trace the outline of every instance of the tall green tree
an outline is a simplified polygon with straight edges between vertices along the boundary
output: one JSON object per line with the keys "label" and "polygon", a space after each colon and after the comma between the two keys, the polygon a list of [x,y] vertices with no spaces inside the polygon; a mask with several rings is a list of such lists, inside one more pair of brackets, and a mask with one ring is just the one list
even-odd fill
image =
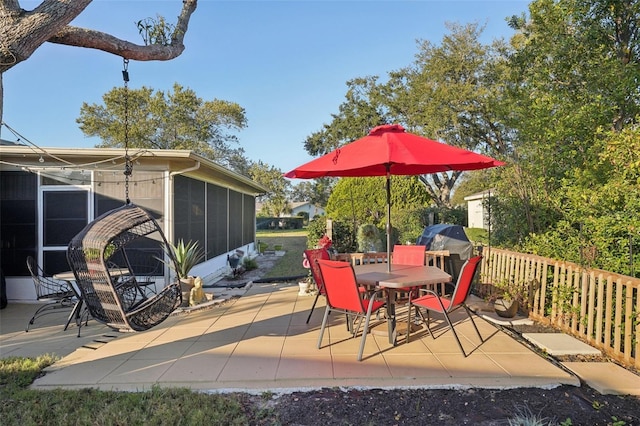
{"label": "tall green tree", "polygon": [[560,258],[586,265],[629,275],[640,274],[640,190],[640,125],[627,126],[620,131],[611,130],[601,133],[601,149],[593,166],[575,170],[571,176],[563,180],[562,186],[557,192],[565,214],[549,231],[539,234],[530,234],[523,246],[525,250],[553,258]]}
{"label": "tall green tree", "polygon": [[259,197],[257,200],[263,204],[263,213],[269,216],[278,217],[282,214],[289,214],[291,209],[289,204],[290,182],[284,178],[281,170],[272,166],[259,161],[250,165],[249,172],[249,177],[256,182],[269,189],[269,192]]}
{"label": "tall green tree", "polygon": [[102,141],[98,147],[125,147],[125,140],[129,147],[155,149],[176,149],[191,150],[220,164],[246,175],[248,162],[244,159],[244,150],[238,146],[237,136],[230,132],[243,129],[246,125],[246,118],[244,109],[236,103],[217,99],[206,101],[198,97],[194,91],[175,83],[171,92],[154,91],[150,88],[130,89],[122,87],[113,89],[104,95],[102,105],[83,103],[77,122],[85,136],[98,136]]}
{"label": "tall green tree", "polygon": [[326,207],[330,195],[336,180],[335,178],[318,178],[310,181],[303,181],[292,187],[290,196],[292,201],[304,202],[308,202],[321,207]]}
{"label": "tall green tree", "polygon": [[495,236],[506,244],[521,243],[524,249],[549,256],[572,260],[627,274],[633,264],[628,257],[634,242],[638,208],[637,193],[638,183],[634,157],[628,153],[638,150],[634,142],[638,137],[637,125],[640,111],[640,93],[637,88],[640,77],[640,30],[638,26],[640,2],[635,0],[536,0],[529,6],[529,16],[512,17],[510,23],[519,33],[512,39],[513,53],[510,59],[510,114],[507,119],[518,137],[514,150],[514,167],[504,171],[498,189],[497,204],[493,210],[497,217]]}
{"label": "tall green tree", "polygon": [[[390,80],[379,88],[389,114],[395,121],[404,123],[408,130],[470,151],[482,151],[501,158],[509,154],[511,145],[510,134],[501,121],[498,113],[504,91],[503,75],[506,71],[504,64],[504,43],[498,40],[488,46],[479,41],[485,28],[475,23],[463,25],[447,23],[448,32],[438,45],[426,40],[419,41],[419,50],[413,65],[390,73]],[[421,176],[426,189],[438,207],[451,208],[451,192],[464,172],[454,171]]]}
{"label": "tall green tree", "polygon": [[[324,126],[322,131],[312,134],[305,142],[305,148],[311,155],[322,154],[367,134],[375,126],[391,122],[403,124],[407,130],[460,147],[471,150],[481,150],[501,156],[507,155],[511,146],[508,132],[491,107],[499,105],[501,97],[504,92],[501,77],[504,72],[503,43],[486,46],[479,41],[483,28],[476,24],[462,26],[450,24],[450,33],[445,36],[439,45],[426,41],[419,42],[419,50],[414,63],[407,67],[390,73],[387,83],[378,83],[379,77],[358,78],[347,83],[348,89],[344,102],[330,124]],[[463,172],[452,172],[421,176],[425,191],[437,206],[451,208],[451,192]]]}

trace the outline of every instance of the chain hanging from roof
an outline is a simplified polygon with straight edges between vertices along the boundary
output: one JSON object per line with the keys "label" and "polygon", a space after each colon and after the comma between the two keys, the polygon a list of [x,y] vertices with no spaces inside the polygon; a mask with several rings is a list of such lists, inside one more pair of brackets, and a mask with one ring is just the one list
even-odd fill
{"label": "chain hanging from roof", "polygon": [[124,136],[125,158],[125,168],[124,172],[125,178],[125,196],[126,204],[131,204],[129,193],[129,179],[132,174],[133,168],[133,164],[129,155],[128,150],[129,111],[128,104],[128,85],[129,79],[128,66],[129,60],[123,57],[123,69],[122,73],[124,84]]}

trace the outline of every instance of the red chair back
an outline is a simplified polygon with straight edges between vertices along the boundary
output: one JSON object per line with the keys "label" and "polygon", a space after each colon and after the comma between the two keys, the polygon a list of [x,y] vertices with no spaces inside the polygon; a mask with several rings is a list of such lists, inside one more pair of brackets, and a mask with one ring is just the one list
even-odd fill
{"label": "red chair back", "polygon": [[453,294],[451,300],[450,310],[455,307],[463,303],[467,298],[470,292],[473,279],[482,257],[483,256],[477,256],[472,258],[471,258],[463,265]]}
{"label": "red chair back", "polygon": [[326,260],[330,259],[330,255],[326,249],[309,249],[304,251],[304,255],[307,259],[309,263],[313,278],[316,283],[319,293],[325,295],[324,285],[320,271],[317,261],[318,260],[322,259]]}
{"label": "red chair back", "polygon": [[366,311],[363,305],[354,270],[351,264],[347,262],[324,260],[317,260],[321,273],[328,305],[333,308],[344,309],[364,314]]}
{"label": "red chair back", "polygon": [[425,265],[425,254],[426,246],[422,245],[395,245],[393,250],[392,259],[392,264],[407,265],[420,266]]}

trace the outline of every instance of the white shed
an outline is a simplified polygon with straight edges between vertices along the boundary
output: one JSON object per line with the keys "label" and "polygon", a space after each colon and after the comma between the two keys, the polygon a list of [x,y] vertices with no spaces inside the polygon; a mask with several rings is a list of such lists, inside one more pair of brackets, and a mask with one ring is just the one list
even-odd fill
{"label": "white shed", "polygon": [[468,228],[478,228],[489,229],[489,214],[485,210],[485,200],[492,196],[492,190],[488,190],[470,195],[463,199],[467,202],[468,216]]}

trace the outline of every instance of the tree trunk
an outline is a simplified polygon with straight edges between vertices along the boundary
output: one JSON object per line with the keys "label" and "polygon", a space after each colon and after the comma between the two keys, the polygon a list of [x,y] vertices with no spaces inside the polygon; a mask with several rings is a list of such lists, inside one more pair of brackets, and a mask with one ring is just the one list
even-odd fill
{"label": "tree trunk", "polygon": [[0,140],[2,137],[2,135],[3,119],[3,73],[0,73]]}

